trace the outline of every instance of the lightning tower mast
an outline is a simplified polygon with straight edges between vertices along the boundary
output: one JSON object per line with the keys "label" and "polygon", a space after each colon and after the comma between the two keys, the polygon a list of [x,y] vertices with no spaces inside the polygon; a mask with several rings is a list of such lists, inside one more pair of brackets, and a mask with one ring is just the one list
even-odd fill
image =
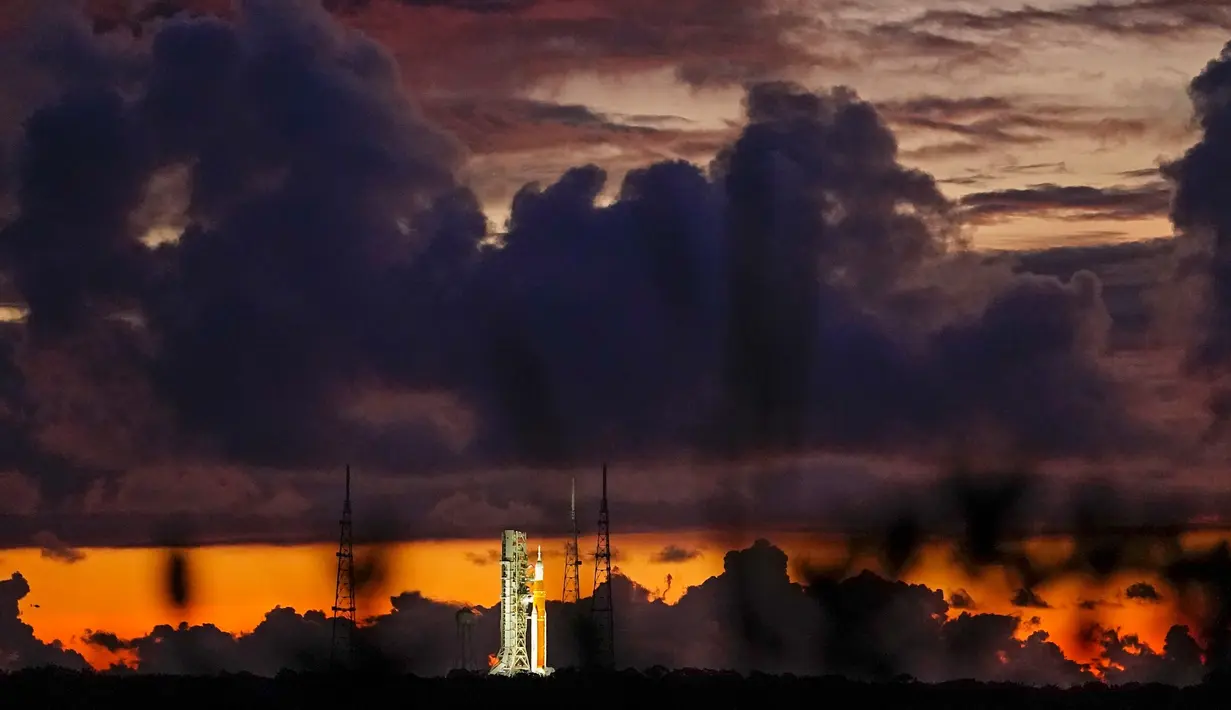
{"label": "lightning tower mast", "polygon": [[354,656],[353,635],[355,631],[356,618],[351,501],[350,496],[350,469],[348,464],[345,476],[345,496],[340,524],[340,542],[337,554],[337,574],[333,610],[330,662],[331,667],[349,667],[353,664]]}
{"label": "lightning tower mast", "polygon": [[602,470],[602,491],[597,532],[597,547],[595,557],[595,571],[591,613],[597,642],[595,660],[600,668],[611,670],[615,667],[613,609],[613,596],[611,586],[611,557],[607,485],[607,466],[604,462]]}
{"label": "lightning tower mast", "polygon": [[566,542],[564,575],[563,602],[575,604],[579,601],[580,592],[579,570],[582,563],[579,554],[579,531],[577,521],[575,503],[575,477],[572,484],[570,503],[571,538]]}

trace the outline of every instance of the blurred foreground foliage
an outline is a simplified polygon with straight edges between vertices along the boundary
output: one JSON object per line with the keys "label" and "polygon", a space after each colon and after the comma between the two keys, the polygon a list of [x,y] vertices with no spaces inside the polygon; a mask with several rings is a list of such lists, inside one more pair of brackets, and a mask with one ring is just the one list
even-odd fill
{"label": "blurred foreground foliage", "polygon": [[512,703],[540,708],[561,707],[659,707],[699,702],[728,708],[776,706],[804,702],[850,706],[861,704],[876,708],[973,707],[1007,710],[1033,708],[1225,708],[1231,684],[1221,679],[1186,688],[1153,684],[1110,687],[1097,683],[1066,689],[962,681],[927,685],[905,678],[883,683],[857,682],[838,677],[804,677],[695,670],[594,673],[563,670],[548,678],[528,677],[500,678],[458,671],[446,678],[423,678],[367,673],[307,674],[285,673],[270,679],[247,674],[213,676],[148,676],[84,673],[47,668],[0,675],[0,695],[5,707],[49,707],[62,708],[163,706],[248,708],[373,707],[398,697],[409,703],[443,702],[462,707],[481,707]]}

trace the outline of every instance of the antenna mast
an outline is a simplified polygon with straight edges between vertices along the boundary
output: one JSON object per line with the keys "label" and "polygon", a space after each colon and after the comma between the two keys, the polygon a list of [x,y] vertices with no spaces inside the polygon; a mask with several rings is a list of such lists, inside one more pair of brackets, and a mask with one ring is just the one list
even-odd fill
{"label": "antenna mast", "polygon": [[566,543],[563,595],[562,599],[564,603],[576,604],[580,596],[579,570],[582,563],[579,554],[579,531],[577,522],[575,500],[575,478],[573,478],[570,499],[570,513],[571,537]]}
{"label": "antenna mast", "polygon": [[602,492],[597,533],[597,547],[595,557],[595,571],[591,613],[597,635],[597,653],[595,659],[600,668],[613,670],[615,665],[613,610],[613,596],[611,586],[611,557],[609,519],[607,489],[607,466],[604,462],[602,470]]}
{"label": "antenna mast", "polygon": [[353,637],[356,625],[356,615],[353,554],[352,515],[350,492],[350,468],[347,464],[345,478],[345,497],[340,525],[340,541],[337,556],[337,577],[333,610],[330,667],[352,667],[354,659],[354,644]]}

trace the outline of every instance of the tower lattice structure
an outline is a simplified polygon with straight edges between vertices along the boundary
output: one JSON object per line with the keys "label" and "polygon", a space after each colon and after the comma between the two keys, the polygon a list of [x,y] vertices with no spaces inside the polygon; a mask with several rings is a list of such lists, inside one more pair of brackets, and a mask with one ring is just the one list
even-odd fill
{"label": "tower lattice structure", "polygon": [[356,626],[355,581],[353,546],[352,515],[350,492],[350,467],[347,466],[344,504],[339,524],[340,528],[340,540],[337,555],[337,573],[332,623],[332,638],[329,664],[333,667],[352,667],[354,660],[354,637]]}
{"label": "tower lattice structure", "polygon": [[579,572],[582,564],[579,551],[579,530],[577,521],[575,499],[575,478],[572,484],[570,500],[570,513],[571,537],[566,543],[563,591],[562,600],[566,603],[576,604],[580,596],[580,583]]}
{"label": "tower lattice structure", "polygon": [[611,583],[611,555],[609,517],[607,490],[607,466],[604,462],[602,472],[602,492],[597,531],[597,544],[595,556],[595,570],[591,612],[596,643],[594,660],[598,667],[605,669],[615,669],[613,594]]}
{"label": "tower lattice structure", "polygon": [[528,574],[528,557],[525,532],[513,530],[505,530],[502,535],[500,620],[501,634],[501,644],[496,663],[489,672],[496,675],[510,675],[530,671],[530,663],[527,641],[527,634],[529,623],[529,608],[531,601]]}

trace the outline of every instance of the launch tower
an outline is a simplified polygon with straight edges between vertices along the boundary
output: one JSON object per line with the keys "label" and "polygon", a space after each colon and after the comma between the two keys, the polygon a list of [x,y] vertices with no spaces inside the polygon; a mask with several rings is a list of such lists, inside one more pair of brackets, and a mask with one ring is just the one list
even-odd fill
{"label": "launch tower", "polygon": [[350,493],[350,469],[348,464],[345,475],[345,497],[340,522],[340,542],[337,554],[337,573],[332,623],[332,638],[330,656],[330,665],[334,667],[350,667],[354,661],[353,644],[353,636],[356,622],[355,583],[352,530],[352,517]]}
{"label": "launch tower", "polygon": [[562,602],[570,604],[576,604],[580,596],[580,588],[579,573],[581,562],[579,551],[579,532],[577,521],[575,503],[575,478],[572,483],[570,502],[570,512],[571,538],[566,543],[565,557],[564,584]]}
{"label": "launch tower", "polygon": [[496,663],[489,672],[498,675],[509,675],[530,670],[530,661],[527,651],[527,627],[529,619],[527,608],[532,600],[527,578],[528,562],[525,533],[514,530],[504,530],[502,536],[500,622],[501,643]]}

